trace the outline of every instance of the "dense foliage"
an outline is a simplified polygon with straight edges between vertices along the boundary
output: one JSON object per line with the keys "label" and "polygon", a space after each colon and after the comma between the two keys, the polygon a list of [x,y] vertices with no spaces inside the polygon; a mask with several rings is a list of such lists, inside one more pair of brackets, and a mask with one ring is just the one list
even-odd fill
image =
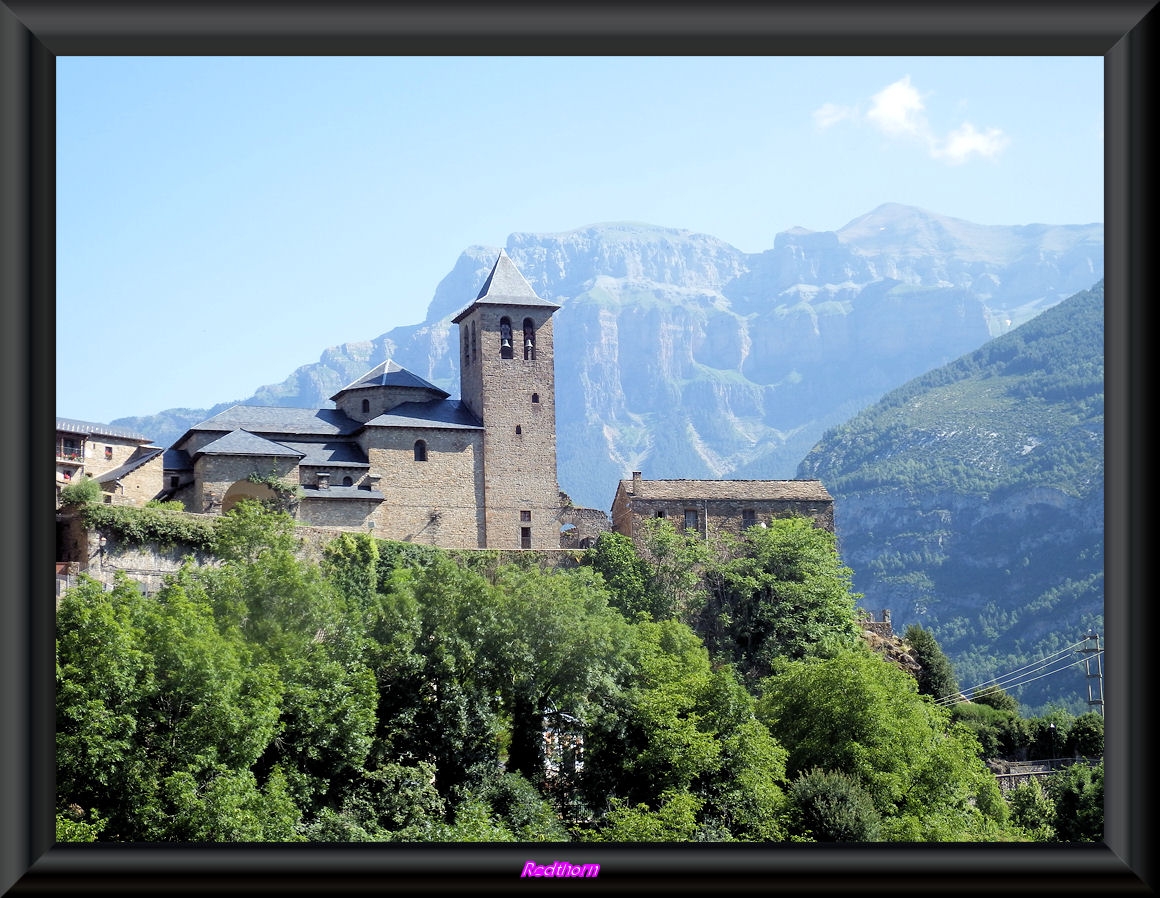
{"label": "dense foliage", "polygon": [[[791,520],[726,545],[697,544],[662,528],[643,552],[611,540],[587,555],[592,564],[542,571],[528,552],[517,566],[482,553],[461,564],[446,552],[345,533],[330,543],[320,564],[299,557],[291,518],[243,501],[215,527],[216,566],[187,565],[150,596],[122,576],[110,590],[84,576],[59,602],[57,652],[58,838],[79,841],[698,841],[1031,839],[1056,830],[1054,817],[1036,828],[1011,822],[971,731],[918,692],[915,680],[854,639],[853,597],[830,536]],[[1086,781],[1058,793],[1088,814],[1094,787]],[[1076,744],[1094,745],[1094,725],[1074,726]],[[722,621],[707,642],[698,630],[709,613]]]}
{"label": "dense foliage", "polygon": [[[897,625],[920,624],[938,638],[964,688],[1028,666],[1076,643],[1085,632],[1102,630],[1103,585],[1104,397],[1103,282],[1099,282],[969,353],[902,386],[824,436],[800,464],[797,476],[821,478],[835,498],[844,559],[857,571],[855,584],[872,608],[891,607]],[[1078,713],[1086,691],[1082,666],[1048,677],[1032,677],[1011,692],[1029,713],[1063,702]]]}

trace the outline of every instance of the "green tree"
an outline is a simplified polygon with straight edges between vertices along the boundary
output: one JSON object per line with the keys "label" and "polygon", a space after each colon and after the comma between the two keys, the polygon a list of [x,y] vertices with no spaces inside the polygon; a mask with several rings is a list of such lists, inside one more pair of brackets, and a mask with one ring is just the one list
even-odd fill
{"label": "green tree", "polygon": [[84,476],[62,487],[60,492],[61,506],[77,507],[100,502],[102,498],[102,490],[100,484],[93,478],[89,476]]}
{"label": "green tree", "polygon": [[1102,761],[1097,767],[1091,767],[1084,763],[1073,764],[1054,774],[1047,780],[1046,789],[1055,806],[1055,826],[1058,840],[1065,842],[1097,842],[1103,840],[1104,818],[1104,771]]}
{"label": "green tree", "polygon": [[1085,757],[1102,757],[1104,749],[1104,717],[1096,712],[1087,712],[1077,717],[1068,732],[1065,742],[1065,749],[1067,753]]}
{"label": "green tree", "polygon": [[700,827],[714,828],[740,839],[777,840],[783,835],[781,820],[784,804],[785,753],[755,716],[753,701],[728,666],[714,670],[699,638],[685,624],[672,620],[640,623],[633,628],[629,657],[631,671],[620,692],[610,697],[603,714],[585,736],[584,791],[592,807],[601,812],[612,796],[620,801],[615,807],[659,810],[666,796],[688,794],[696,797]]}
{"label": "green tree", "polygon": [[1054,827],[1055,815],[1055,803],[1046,793],[1037,778],[1031,777],[1011,789],[1007,795],[1007,801],[1011,813],[1010,817],[1012,824],[1021,828],[1031,841],[1042,842],[1056,841],[1056,832]]}
{"label": "green tree", "polygon": [[1019,709],[1019,701],[997,685],[984,687],[974,692],[971,697],[972,702],[980,704],[1002,711],[1018,713]]}
{"label": "green tree", "polygon": [[711,545],[694,532],[676,528],[667,519],[653,518],[641,522],[640,541],[640,555],[650,572],[647,585],[648,610],[654,620],[677,619],[691,624],[702,611],[706,598],[703,570],[712,557]]}
{"label": "green tree", "polygon": [[[57,672],[58,806],[86,805],[108,821],[101,838],[146,841],[182,839],[286,838],[293,830],[299,811],[274,782],[259,786],[249,769],[278,732],[282,686],[275,667],[258,661],[237,632],[219,632],[208,597],[188,572],[167,583],[155,597],[145,598],[128,578],[119,578],[109,593],[87,578],[62,598],[58,617]],[[220,827],[206,823],[220,811]]]}
{"label": "green tree", "polygon": [[792,835],[819,842],[862,842],[879,841],[881,832],[881,817],[868,793],[863,789],[858,780],[843,773],[816,769],[798,775],[789,791],[789,827]]}
{"label": "green tree", "polygon": [[626,842],[679,842],[696,840],[699,829],[698,815],[703,803],[695,796],[684,790],[672,790],[663,794],[655,811],[643,803],[631,806],[622,800],[613,798],[604,826],[598,830],[590,831],[585,837],[587,841]]}
{"label": "green tree", "polygon": [[792,778],[816,768],[851,775],[870,794],[882,818],[882,836],[887,840],[915,841],[975,840],[1001,837],[1007,811],[994,778],[980,760],[978,743],[965,728],[951,724],[947,714],[919,694],[914,678],[864,646],[837,652],[832,658],[813,658],[781,663],[773,675],[764,681],[757,715],[789,752],[787,769]]}
{"label": "green tree", "polygon": [[638,553],[631,539],[623,534],[609,531],[601,534],[594,545],[585,551],[584,562],[602,575],[609,591],[609,603],[632,621],[642,612],[654,619],[666,609],[659,603],[664,599],[654,591],[651,571],[648,565]]}
{"label": "green tree", "polygon": [[377,722],[371,763],[433,764],[439,794],[449,801],[456,786],[475,779],[474,770],[482,765],[494,768],[499,761],[501,640],[500,602],[493,587],[477,574],[465,570],[439,552],[419,568],[395,567],[368,616],[369,660],[375,675],[378,694]]}
{"label": "green tree", "polygon": [[614,691],[629,630],[622,616],[608,605],[608,595],[601,578],[588,568],[550,574],[508,567],[501,571],[498,583],[503,627],[503,647],[499,654],[504,667],[501,687],[511,727],[508,768],[539,785],[544,779],[544,720],[548,715],[563,713],[583,723],[600,710],[594,699]]}
{"label": "green tree", "polygon": [[903,641],[910,646],[912,655],[921,667],[916,677],[920,694],[931,696],[936,699],[957,696],[959,689],[951,662],[943,652],[932,632],[916,624],[910,624],[904,632]]}
{"label": "green tree", "polygon": [[853,646],[859,637],[855,613],[856,594],[851,591],[852,572],[840,562],[834,536],[803,517],[774,520],[767,528],[752,527],[709,567],[709,601],[699,627],[711,649],[733,662],[746,679],[767,675],[775,658],[797,659]]}

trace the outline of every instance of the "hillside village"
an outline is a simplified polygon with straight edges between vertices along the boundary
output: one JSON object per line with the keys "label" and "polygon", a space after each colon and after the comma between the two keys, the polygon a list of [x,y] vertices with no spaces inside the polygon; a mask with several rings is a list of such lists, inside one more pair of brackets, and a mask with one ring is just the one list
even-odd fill
{"label": "hillside village", "polygon": [[[61,489],[85,476],[98,481],[106,504],[140,506],[152,501],[176,501],[192,514],[220,516],[242,499],[275,500],[304,526],[371,533],[380,538],[451,548],[534,550],[590,547],[601,532],[612,530],[637,539],[643,520],[660,517],[705,537],[722,530],[739,531],[782,516],[801,515],[833,533],[833,499],[819,480],[648,480],[638,470],[616,484],[611,511],[576,506],[557,484],[556,391],[553,314],[560,307],[540,297],[502,249],[479,293],[452,320],[460,328],[460,395],[459,399],[388,359],[331,396],[334,408],[295,408],[237,405],[191,427],[169,448],[152,445],[147,435],[103,424],[57,418],[56,477],[58,507]],[[58,562],[83,565],[87,560],[73,542],[59,538]]]}

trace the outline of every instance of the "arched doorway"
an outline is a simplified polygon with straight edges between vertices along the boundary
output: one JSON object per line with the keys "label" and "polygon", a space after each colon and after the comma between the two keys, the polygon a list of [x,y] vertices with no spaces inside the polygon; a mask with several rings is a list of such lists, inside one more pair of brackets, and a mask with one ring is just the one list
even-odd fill
{"label": "arched doorway", "polygon": [[280,499],[273,489],[263,483],[257,483],[247,480],[242,480],[233,484],[227,491],[222,502],[222,514],[229,512],[237,502],[244,499],[252,499],[267,502],[272,501],[276,502]]}

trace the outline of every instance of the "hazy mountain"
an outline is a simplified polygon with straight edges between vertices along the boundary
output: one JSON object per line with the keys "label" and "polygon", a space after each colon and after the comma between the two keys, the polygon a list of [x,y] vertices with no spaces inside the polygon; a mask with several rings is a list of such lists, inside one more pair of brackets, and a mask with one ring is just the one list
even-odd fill
{"label": "hazy mountain", "polygon": [[[835,498],[835,518],[843,559],[853,570],[864,608],[891,608],[896,631],[915,621],[932,630],[954,665],[961,687],[968,688],[1029,665],[1081,640],[1089,628],[1102,632],[1104,451],[1103,281],[984,346],[903,386],[848,422],[828,432],[800,465],[799,476],[821,478]],[[1053,700],[1087,711],[1087,682],[1081,665],[1007,690],[1033,709]],[[1030,669],[1011,683],[1032,677]],[[1067,653],[1059,663],[1079,658]]]}
{"label": "hazy mountain", "polygon": [[[833,233],[795,229],[776,235],[772,250],[749,255],[711,236],[641,224],[602,224],[558,234],[512,234],[505,249],[540,295],[562,305],[556,314],[558,455],[561,487],[579,504],[609,508],[617,480],[636,469],[651,477],[787,478],[826,429],[839,424],[902,383],[978,347],[1102,277],[1103,225],[997,227],[974,224],[899,205],[884,205]],[[425,322],[326,350],[317,363],[301,366],[280,384],[264,386],[243,402],[321,407],[336,390],[388,357],[458,395],[457,336],[449,318],[475,297],[498,253],[498,247],[468,248],[436,288]],[[155,416],[117,419],[166,445],[221,406],[205,410],[167,410]]]}

